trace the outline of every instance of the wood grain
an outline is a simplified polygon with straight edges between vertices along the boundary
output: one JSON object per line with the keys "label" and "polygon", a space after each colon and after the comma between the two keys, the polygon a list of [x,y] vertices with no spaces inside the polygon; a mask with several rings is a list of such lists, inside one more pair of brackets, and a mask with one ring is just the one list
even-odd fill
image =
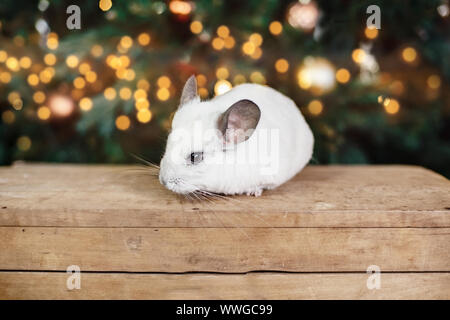
{"label": "wood grain", "polygon": [[41,165],[35,164],[0,168],[0,226],[154,227],[363,227],[450,227],[450,181],[431,171],[419,167],[407,166],[309,166],[292,180],[274,190],[266,192],[259,198],[240,196],[231,197],[227,200],[192,202],[163,188],[150,169],[140,169],[136,166]]}
{"label": "wood grain", "polygon": [[380,274],[381,284],[380,289],[369,290],[366,285],[368,274],[296,274],[254,273],[238,275],[184,274],[180,275],[128,274],[113,274],[81,273],[81,289],[68,290],[66,284],[68,274],[62,273],[28,272],[1,272],[0,277],[0,299],[450,299],[450,273],[418,273]]}
{"label": "wood grain", "polygon": [[1,227],[0,232],[0,270],[56,270],[65,271],[69,265],[79,265],[82,271],[180,272],[198,271],[209,272],[245,272],[257,270],[303,272],[330,272],[353,271],[365,272],[369,265],[378,265],[382,271],[450,271],[450,228],[240,228],[162,228],[158,229],[140,228],[109,228]]}

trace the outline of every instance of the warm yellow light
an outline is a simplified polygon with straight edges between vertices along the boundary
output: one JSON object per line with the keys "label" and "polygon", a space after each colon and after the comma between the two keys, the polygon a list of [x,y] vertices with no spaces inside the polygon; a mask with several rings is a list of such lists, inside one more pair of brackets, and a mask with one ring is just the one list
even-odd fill
{"label": "warm yellow light", "polygon": [[6,61],[6,66],[12,71],[18,71],[20,68],[18,59],[15,57],[8,57]]}
{"label": "warm yellow light", "polygon": [[100,0],[99,3],[99,8],[103,11],[108,11],[112,6],[112,1],[110,0]]}
{"label": "warm yellow light", "polygon": [[162,88],[166,88],[170,87],[171,83],[171,80],[166,76],[160,76],[157,81],[157,85]]}
{"label": "warm yellow light", "polygon": [[193,21],[190,25],[190,29],[192,33],[197,34],[201,33],[203,29],[203,26],[201,22],[199,21]]}
{"label": "warm yellow light", "polygon": [[3,50],[0,50],[0,63],[1,63],[5,62],[8,56],[7,52]]}
{"label": "warm yellow light", "polygon": [[280,73],[284,73],[288,71],[289,67],[289,64],[287,60],[282,58],[276,61],[275,66],[276,71]]}
{"label": "warm yellow light", "polygon": [[78,69],[80,73],[80,74],[85,75],[91,70],[91,68],[89,64],[85,62],[83,63],[81,63]]}
{"label": "warm yellow light", "polygon": [[230,49],[232,49],[235,45],[235,39],[231,36],[228,37],[224,39],[224,44],[225,48]]}
{"label": "warm yellow light", "polygon": [[132,94],[132,93],[131,89],[127,87],[120,88],[119,95],[122,100],[129,100],[131,98]]}
{"label": "warm yellow light", "polygon": [[191,12],[192,8],[190,3],[185,1],[172,0],[169,4],[169,8],[172,13],[182,15],[187,15]]}
{"label": "warm yellow light", "polygon": [[217,35],[222,38],[225,38],[229,36],[230,32],[229,28],[226,26],[224,25],[222,25],[218,27],[217,31]]}
{"label": "warm yellow light", "polygon": [[218,50],[222,50],[225,44],[225,41],[221,38],[216,37],[216,38],[213,39],[211,43],[213,48],[213,49]]}
{"label": "warm yellow light", "polygon": [[46,98],[45,93],[41,91],[38,91],[33,94],[33,101],[34,99],[35,103],[40,104],[44,102]]}
{"label": "warm yellow light", "polygon": [[59,43],[58,36],[56,33],[52,32],[48,34],[47,39],[47,47],[52,50],[54,50],[58,48]]}
{"label": "warm yellow light", "polygon": [[146,109],[140,109],[137,113],[137,120],[142,123],[148,123],[151,119],[152,118],[152,114],[150,110]]}
{"label": "warm yellow light", "polygon": [[111,100],[115,99],[116,95],[116,90],[114,88],[110,87],[109,87],[104,90],[104,95],[107,100]]}
{"label": "warm yellow light", "polygon": [[214,91],[216,95],[220,95],[225,93],[231,90],[232,86],[230,82],[226,80],[220,80],[218,81],[217,81],[214,87]]}
{"label": "warm yellow light", "polygon": [[250,35],[249,40],[251,42],[256,46],[260,46],[262,44],[263,40],[262,35],[258,33],[254,33]]}
{"label": "warm yellow light", "polygon": [[350,79],[350,73],[347,69],[343,68],[339,69],[338,69],[336,73],[336,80],[340,83],[347,83]]}
{"label": "warm yellow light", "polygon": [[385,99],[383,104],[385,111],[389,114],[395,114],[399,111],[400,107],[400,105],[398,101],[394,99],[390,98],[392,99],[386,98],[388,99]]}
{"label": "warm yellow light", "polygon": [[142,99],[146,99],[147,97],[147,92],[143,89],[139,89],[134,92],[134,96],[135,100]]}
{"label": "warm yellow light", "polygon": [[138,110],[147,109],[151,106],[150,105],[149,101],[145,98],[138,98],[135,103],[135,108]]}
{"label": "warm yellow light", "polygon": [[42,106],[38,108],[37,113],[38,118],[42,120],[48,120],[50,117],[51,116],[51,112],[49,108],[45,106]]}
{"label": "warm yellow light", "polygon": [[88,111],[92,109],[93,103],[91,99],[87,97],[85,97],[80,100],[79,105],[80,109],[84,111]]}
{"label": "warm yellow light", "polygon": [[91,49],[91,54],[95,57],[99,57],[103,54],[103,50],[102,46],[97,44],[98,45],[94,45]]}
{"label": "warm yellow light", "polygon": [[227,79],[229,75],[229,73],[228,69],[224,67],[221,67],[216,70],[216,77],[219,79]]}
{"label": "warm yellow light", "polygon": [[355,62],[359,64],[360,63],[364,60],[366,53],[365,54],[364,50],[358,48],[358,49],[353,50],[352,54],[352,58]]}
{"label": "warm yellow light", "polygon": [[145,79],[140,79],[137,83],[137,87],[138,89],[149,90],[150,86],[150,83]]}
{"label": "warm yellow light", "polygon": [[242,50],[244,54],[248,55],[252,55],[255,51],[256,47],[254,43],[250,42],[245,42],[242,46]]}
{"label": "warm yellow light", "polygon": [[312,100],[308,105],[308,111],[313,115],[319,115],[323,110],[323,105],[321,101],[317,100]]}
{"label": "warm yellow light", "polygon": [[208,97],[209,95],[209,93],[207,89],[205,88],[199,88],[198,91],[198,95],[199,93],[200,97],[204,99]]}
{"label": "warm yellow light", "polygon": [[151,39],[150,35],[148,33],[144,32],[140,34],[139,33],[138,39],[137,37],[138,43],[142,46],[146,46],[150,43]]}
{"label": "warm yellow light", "polygon": [[116,126],[119,130],[127,130],[130,126],[130,120],[128,116],[124,115],[121,115],[117,117],[115,122]]}
{"label": "warm yellow light", "polygon": [[85,76],[87,82],[92,83],[96,81],[97,80],[97,76],[96,72],[92,71],[88,71]]}
{"label": "warm yellow light", "polygon": [[27,78],[28,83],[32,86],[35,86],[39,84],[39,77],[35,74],[30,74]]}
{"label": "warm yellow light", "polygon": [[73,68],[77,67],[77,66],[79,62],[79,60],[77,56],[73,55],[69,55],[66,59],[66,63],[68,67]]}
{"label": "warm yellow light", "polygon": [[17,145],[18,149],[22,151],[25,151],[29,150],[32,144],[31,139],[27,136],[22,136],[17,139]]}
{"label": "warm yellow light", "polygon": [[41,82],[45,83],[49,83],[51,80],[55,73],[55,72],[54,68],[51,67],[47,67],[39,73],[39,78]]}
{"label": "warm yellow light", "polygon": [[373,27],[373,28],[366,27],[365,32],[365,36],[369,39],[375,39],[378,35],[378,31],[377,29]]}
{"label": "warm yellow light", "polygon": [[402,53],[402,57],[404,61],[409,63],[413,62],[416,58],[417,57],[417,53],[415,49],[411,47],[406,47],[408,48],[403,49]]}
{"label": "warm yellow light", "polygon": [[10,82],[11,80],[11,74],[9,72],[5,71],[0,73],[0,81],[5,84]]}
{"label": "warm yellow light", "polygon": [[206,85],[207,81],[207,80],[206,76],[202,74],[198,74],[196,77],[197,83],[199,87],[204,87]]}
{"label": "warm yellow light", "polygon": [[282,24],[278,21],[274,21],[270,23],[269,28],[270,33],[276,36],[280,34],[281,33],[283,29]]}
{"label": "warm yellow light", "polygon": [[266,80],[264,76],[261,72],[257,71],[255,71],[250,74],[250,80],[254,83],[265,84]]}
{"label": "warm yellow light", "polygon": [[437,75],[430,75],[427,79],[427,85],[432,89],[437,89],[439,88],[441,84],[441,80],[439,76]]}
{"label": "warm yellow light", "polygon": [[10,124],[14,122],[15,120],[15,116],[13,112],[9,110],[7,110],[2,113],[2,121],[5,123]]}
{"label": "warm yellow light", "polygon": [[260,47],[256,47],[254,52],[253,53],[250,57],[255,60],[259,59],[262,55],[263,52],[261,48]]}
{"label": "warm yellow light", "polygon": [[244,75],[239,74],[234,77],[233,82],[236,85],[238,85],[246,82],[246,79]]}
{"label": "warm yellow light", "polygon": [[86,83],[84,79],[82,77],[78,77],[74,79],[73,84],[75,88],[80,89],[84,88]]}
{"label": "warm yellow light", "polygon": [[130,64],[130,58],[128,56],[124,55],[123,55],[118,58],[119,60],[118,65],[119,63],[119,66],[123,68],[127,68]]}
{"label": "warm yellow light", "polygon": [[169,99],[170,95],[170,93],[168,89],[166,88],[161,88],[157,90],[157,98],[162,101],[165,101]]}
{"label": "warm yellow light", "polygon": [[135,71],[132,69],[127,69],[125,74],[125,78],[127,81],[131,81],[135,79]]}
{"label": "warm yellow light", "polygon": [[49,53],[44,56],[44,60],[45,64],[50,65],[48,66],[53,66],[56,62],[57,59],[55,55],[51,53]]}
{"label": "warm yellow light", "polygon": [[133,41],[131,37],[129,36],[123,36],[120,41],[120,45],[124,48],[127,49],[131,47],[133,43]]}
{"label": "warm yellow light", "polygon": [[30,68],[32,63],[32,61],[29,57],[25,56],[23,57],[19,60],[19,64],[21,68],[26,69]]}
{"label": "warm yellow light", "polygon": [[21,98],[20,94],[16,91],[11,91],[8,95],[7,100],[8,98],[8,100],[12,105],[14,102],[14,101],[18,100],[22,99]]}
{"label": "warm yellow light", "polygon": [[126,74],[127,70],[122,68],[120,68],[116,70],[116,74],[117,78],[121,79],[125,79],[126,78]]}

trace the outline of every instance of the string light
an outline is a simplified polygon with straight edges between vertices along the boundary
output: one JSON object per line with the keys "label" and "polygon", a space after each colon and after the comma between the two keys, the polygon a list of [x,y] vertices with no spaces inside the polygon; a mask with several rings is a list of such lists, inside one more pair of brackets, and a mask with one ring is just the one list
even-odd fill
{"label": "string light", "polygon": [[162,76],[157,79],[157,85],[162,88],[169,88],[171,84],[171,80],[166,76]]}
{"label": "string light", "polygon": [[321,101],[319,100],[312,100],[308,105],[308,110],[312,115],[316,116],[322,113],[323,109],[323,105]]}
{"label": "string light", "polygon": [[151,106],[150,105],[149,101],[145,98],[138,98],[135,103],[135,108],[138,110],[147,109]]}
{"label": "string light", "polygon": [[400,106],[399,102],[396,99],[388,98],[384,100],[383,104],[385,111],[389,114],[395,114],[399,112]]}
{"label": "string light", "polygon": [[228,69],[224,67],[221,67],[216,70],[216,77],[219,79],[227,79],[229,75],[229,73]]}
{"label": "string light", "polygon": [[74,79],[73,84],[75,88],[80,89],[84,88],[86,83],[84,79],[82,77],[78,77]]}
{"label": "string light", "polygon": [[77,56],[73,55],[69,55],[66,59],[66,63],[68,67],[72,68],[76,68],[79,62],[79,60]]}
{"label": "string light", "polygon": [[6,65],[10,70],[15,72],[20,70],[19,62],[17,58],[12,56],[10,57],[8,57],[6,61]]}
{"label": "string light", "polygon": [[73,111],[74,109],[74,105],[73,101],[70,97],[63,95],[60,94],[56,94],[52,96],[49,99],[48,103],[52,114],[53,114],[58,117],[66,117],[70,115]]}
{"label": "string light", "polygon": [[99,8],[103,11],[107,11],[111,9],[112,5],[112,1],[110,0],[100,0],[99,3]]}
{"label": "string light", "polygon": [[136,116],[138,121],[142,123],[147,123],[151,120],[152,116],[152,114],[150,110],[146,109],[140,109],[137,113],[137,115]]}
{"label": "string light", "polygon": [[314,1],[305,4],[298,2],[294,4],[289,8],[288,13],[287,20],[292,27],[308,31],[312,30],[315,26],[317,22],[319,15],[319,11]]}
{"label": "string light", "polygon": [[15,116],[13,112],[9,110],[7,110],[2,113],[2,121],[7,124],[10,124],[14,122],[15,120]]}
{"label": "string light", "polygon": [[150,86],[150,83],[145,79],[140,79],[137,83],[137,87],[138,89],[149,90]]}
{"label": "string light", "polygon": [[207,82],[207,77],[202,74],[198,74],[196,77],[197,83],[199,87],[203,87],[205,86]]}
{"label": "string light", "polygon": [[161,101],[165,101],[169,99],[170,95],[170,93],[168,89],[163,87],[164,88],[159,88],[157,91],[157,98]]}
{"label": "string light", "polygon": [[89,64],[85,62],[83,63],[81,63],[78,69],[80,73],[80,74],[85,75],[91,70],[91,68]]}
{"label": "string light", "polygon": [[17,139],[17,148],[22,151],[26,151],[30,149],[32,144],[31,139],[27,136],[22,136]]}
{"label": "string light", "polygon": [[144,33],[139,34],[138,39],[137,37],[138,43],[142,46],[146,46],[150,43],[151,39],[150,35],[148,33],[142,32]]}
{"label": "string light", "polygon": [[231,90],[232,86],[230,82],[226,80],[220,80],[218,81],[217,81],[214,87],[214,91],[216,95],[220,95],[225,93]]}
{"label": "string light", "polygon": [[3,63],[5,62],[8,56],[7,52],[3,50],[0,50],[0,62]]}
{"label": "string light", "polygon": [[31,59],[29,57],[25,56],[23,57],[19,60],[19,64],[21,68],[26,69],[30,68],[30,67],[32,63]]}
{"label": "string light", "polygon": [[359,48],[355,49],[354,49],[352,53],[352,58],[355,62],[359,64],[360,63],[364,60],[366,54],[365,51]]}
{"label": "string light", "polygon": [[51,50],[56,50],[58,47],[59,43],[58,36],[56,33],[52,32],[50,32],[47,37],[47,43],[46,41],[47,47]]}
{"label": "string light", "polygon": [[364,31],[366,38],[371,39],[375,39],[378,35],[378,30],[374,27],[366,27],[365,32]]}
{"label": "string light", "polygon": [[129,100],[131,97],[132,93],[131,89],[127,87],[120,88],[119,95],[122,100]]}
{"label": "string light", "polygon": [[121,46],[126,49],[128,49],[132,46],[133,42],[132,38],[129,36],[123,36],[120,41],[120,46]]}
{"label": "string light", "polygon": [[278,21],[272,21],[269,26],[269,31],[271,34],[276,36],[280,35],[283,29],[282,24]]}
{"label": "string light", "polygon": [[202,32],[203,28],[203,26],[201,22],[199,21],[193,21],[192,23],[191,21],[190,28],[191,32],[195,34],[200,34]]}
{"label": "string light", "polygon": [[338,69],[336,73],[336,80],[340,83],[344,84],[348,82],[349,81],[351,76],[350,77],[350,73],[347,69],[343,68],[340,68],[342,69]]}
{"label": "string light", "polygon": [[116,97],[116,90],[114,88],[110,87],[109,87],[104,90],[104,95],[107,100],[114,100]]}
{"label": "string light", "polygon": [[92,71],[88,71],[85,76],[87,82],[92,83],[93,83],[97,80],[97,76],[96,72]]}
{"label": "string light", "polygon": [[83,97],[79,102],[79,105],[80,109],[84,111],[88,111],[92,109],[93,105],[93,103],[91,99],[87,97]]}
{"label": "string light", "polygon": [[40,104],[44,102],[46,98],[45,93],[41,91],[38,91],[33,94],[33,101],[34,99],[35,103]]}
{"label": "string light", "polygon": [[402,57],[405,62],[410,63],[414,62],[416,60],[417,54],[416,50],[414,48],[410,47],[407,47],[403,49],[402,53]]}
{"label": "string light", "polygon": [[169,3],[169,8],[172,13],[180,15],[189,15],[192,9],[191,5],[189,2],[183,1],[174,0]]}
{"label": "string light", "polygon": [[265,84],[266,82],[266,80],[264,76],[261,72],[257,71],[255,71],[250,74],[250,78],[251,82],[261,84]]}
{"label": "string light", "polygon": [[303,89],[307,90],[311,90],[313,94],[322,94],[329,91],[333,89],[335,84],[335,75],[334,66],[327,60],[323,58],[306,57],[297,74],[298,85]]}
{"label": "string light", "polygon": [[11,74],[9,72],[5,71],[0,73],[0,81],[5,84],[10,82],[11,80]]}
{"label": "string light", "polygon": [[44,121],[49,119],[51,115],[51,112],[49,108],[45,106],[40,106],[37,111],[37,115],[39,119],[44,120]]}
{"label": "string light", "polygon": [[224,39],[224,47],[227,49],[232,49],[235,45],[235,39],[231,36],[229,36]]}
{"label": "string light", "polygon": [[224,39],[225,38],[229,36],[230,32],[228,27],[224,25],[222,25],[218,27],[217,31],[217,35],[222,38]]}
{"label": "string light", "polygon": [[214,50],[218,50],[218,51],[223,49],[225,44],[225,41],[221,38],[220,38],[217,37],[212,40],[211,44]]}
{"label": "string light", "polygon": [[95,44],[97,45],[94,45],[91,49],[91,54],[95,57],[100,57],[103,53],[103,49],[101,45]]}
{"label": "string light", "polygon": [[207,89],[205,88],[199,88],[198,91],[198,93],[202,99],[204,99],[208,97],[209,95],[209,93]]}
{"label": "string light", "polygon": [[134,92],[134,99],[137,100],[142,99],[146,99],[147,97],[147,92],[143,89],[139,89]]}
{"label": "string light", "polygon": [[128,116],[124,115],[121,115],[117,117],[115,122],[117,129],[122,130],[122,131],[127,130],[130,126],[130,120]]}
{"label": "string light", "polygon": [[275,63],[275,68],[277,72],[281,73],[285,73],[287,72],[289,68],[289,64],[287,60],[282,58],[279,58]]}
{"label": "string light", "polygon": [[233,83],[236,85],[238,85],[246,82],[246,79],[244,75],[240,74],[236,75],[233,79]]}
{"label": "string light", "polygon": [[49,53],[44,56],[44,60],[45,64],[50,65],[48,66],[53,66],[56,62],[57,61],[56,57],[53,53]]}
{"label": "string light", "polygon": [[439,76],[437,75],[430,75],[427,79],[427,85],[432,89],[438,89],[441,85],[441,80]]}
{"label": "string light", "polygon": [[251,42],[256,46],[258,46],[262,45],[263,41],[263,40],[262,36],[258,33],[254,33],[250,35],[249,40]]}
{"label": "string light", "polygon": [[39,83],[39,77],[35,74],[30,74],[27,78],[27,82],[32,86],[37,86]]}

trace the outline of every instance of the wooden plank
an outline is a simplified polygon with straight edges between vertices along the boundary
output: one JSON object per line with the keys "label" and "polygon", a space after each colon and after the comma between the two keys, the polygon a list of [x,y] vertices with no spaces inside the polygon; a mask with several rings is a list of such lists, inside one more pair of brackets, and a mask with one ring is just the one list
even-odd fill
{"label": "wooden plank", "polygon": [[408,273],[380,274],[380,289],[369,290],[366,285],[368,274],[298,274],[254,273],[238,275],[190,274],[175,275],[161,274],[113,274],[81,273],[81,289],[68,290],[66,284],[69,275],[62,273],[28,272],[1,272],[0,277],[0,299],[450,299],[450,273]]}
{"label": "wooden plank", "polygon": [[239,228],[162,228],[158,229],[140,228],[74,228],[34,227],[30,228],[0,227],[0,270],[57,270],[64,271],[70,265],[77,265],[84,271],[185,272],[191,271],[212,272],[245,272],[257,270],[275,271],[312,272],[366,271],[368,265],[378,265],[382,272],[393,271],[450,271],[450,228]]}
{"label": "wooden plank", "polygon": [[257,198],[242,196],[230,197],[226,200],[191,202],[163,188],[150,170],[138,170],[136,166],[39,165],[35,164],[0,168],[0,226],[74,226],[97,227],[299,227],[450,227],[450,182],[445,178],[424,168],[409,166],[309,166],[292,180],[277,189],[265,192],[262,197]]}

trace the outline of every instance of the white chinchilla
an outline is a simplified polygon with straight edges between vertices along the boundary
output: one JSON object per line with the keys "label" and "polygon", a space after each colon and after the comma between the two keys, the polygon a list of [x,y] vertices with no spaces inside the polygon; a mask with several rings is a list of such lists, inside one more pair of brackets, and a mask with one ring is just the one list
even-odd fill
{"label": "white chinchilla", "polygon": [[255,84],[241,84],[231,90],[208,101],[201,101],[197,93],[197,85],[195,76],[190,76],[184,87],[179,107],[174,116],[172,123],[172,130],[169,134],[165,153],[161,161],[159,177],[161,183],[171,191],[182,194],[209,194],[213,193],[230,195],[243,194],[259,196],[264,189],[273,189],[296,175],[309,161],[312,155],[314,140],[313,134],[301,113],[293,101],[272,88]]}

